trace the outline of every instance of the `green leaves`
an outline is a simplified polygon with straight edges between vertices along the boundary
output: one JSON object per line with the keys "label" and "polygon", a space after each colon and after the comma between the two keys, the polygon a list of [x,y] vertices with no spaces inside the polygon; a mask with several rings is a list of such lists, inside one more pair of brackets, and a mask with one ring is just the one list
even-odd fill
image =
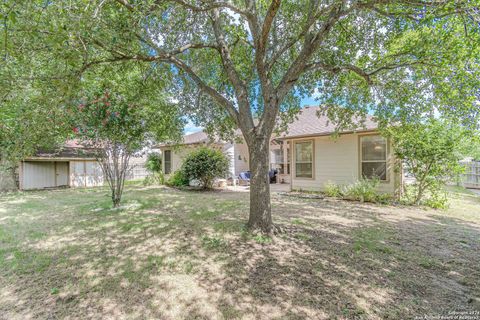
{"label": "green leaves", "polygon": [[211,188],[214,180],[216,178],[224,177],[227,173],[230,165],[228,158],[223,154],[221,150],[205,147],[200,147],[187,155],[182,164],[182,172],[190,181],[195,180],[199,182],[203,188]]}
{"label": "green leaves", "polygon": [[425,191],[429,191],[432,197],[437,197],[441,187],[448,182],[456,178],[463,169],[459,162],[463,157],[463,146],[470,141],[469,136],[464,128],[449,122],[436,119],[431,119],[424,123],[410,123],[388,128],[386,132],[392,141],[396,157],[404,163],[406,171],[414,176],[416,180],[415,184],[416,188],[415,202],[419,203],[423,198]]}

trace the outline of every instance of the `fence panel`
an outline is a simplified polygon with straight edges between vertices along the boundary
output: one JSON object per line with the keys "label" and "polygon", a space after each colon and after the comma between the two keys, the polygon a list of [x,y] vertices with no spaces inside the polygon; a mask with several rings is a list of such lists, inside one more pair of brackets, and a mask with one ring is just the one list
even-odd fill
{"label": "fence panel", "polygon": [[464,171],[462,182],[464,187],[469,188],[473,188],[480,189],[480,161],[469,161],[462,164],[465,166],[465,173]]}

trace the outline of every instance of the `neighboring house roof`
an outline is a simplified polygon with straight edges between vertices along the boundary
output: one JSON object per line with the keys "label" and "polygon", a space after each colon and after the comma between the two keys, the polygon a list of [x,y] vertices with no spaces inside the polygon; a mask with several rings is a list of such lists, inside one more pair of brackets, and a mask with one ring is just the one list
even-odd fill
{"label": "neighboring house roof", "polygon": [[[336,124],[331,121],[327,116],[323,115],[318,116],[318,112],[320,111],[320,107],[316,106],[309,106],[302,108],[294,121],[288,125],[288,130],[277,138],[290,138],[332,134],[336,132]],[[345,130],[340,130],[339,133],[359,132],[375,130],[378,128],[378,124],[371,115],[367,115],[365,119],[359,118],[352,119],[353,125],[356,129],[353,128]]]}
{"label": "neighboring house roof", "polygon": [[[326,115],[318,115],[318,113],[322,108],[318,106],[307,106],[302,108],[300,112],[296,115],[296,119],[288,125],[287,131],[276,136],[275,139],[281,139],[305,137],[324,135],[329,135],[336,132],[336,124],[331,121]],[[345,133],[371,131],[378,129],[378,124],[371,115],[367,115],[365,119],[357,118],[353,119],[353,128],[338,131],[340,133]],[[207,134],[202,131],[201,131],[183,136],[183,141],[180,145],[198,144],[211,142]],[[161,144],[158,146],[166,146],[170,144]],[[238,130],[238,134],[242,133]]]}

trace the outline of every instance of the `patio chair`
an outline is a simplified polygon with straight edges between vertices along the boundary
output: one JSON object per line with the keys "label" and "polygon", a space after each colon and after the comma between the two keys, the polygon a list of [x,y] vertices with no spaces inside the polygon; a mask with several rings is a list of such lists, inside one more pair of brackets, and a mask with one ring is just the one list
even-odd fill
{"label": "patio chair", "polygon": [[250,185],[250,178],[251,174],[248,170],[247,172],[241,172],[239,175],[239,185],[246,185],[246,186]]}

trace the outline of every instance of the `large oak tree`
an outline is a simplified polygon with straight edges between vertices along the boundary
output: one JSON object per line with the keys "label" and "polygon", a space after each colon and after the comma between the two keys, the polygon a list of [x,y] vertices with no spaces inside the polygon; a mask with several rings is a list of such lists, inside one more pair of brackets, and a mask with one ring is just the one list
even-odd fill
{"label": "large oak tree", "polygon": [[[414,120],[428,112],[455,117],[469,125],[478,124],[478,107],[475,103],[478,88],[479,24],[479,1],[381,0],[328,0],[272,1],[250,0],[67,0],[61,1],[13,1],[21,4],[10,10],[13,5],[5,7],[6,28],[5,47],[17,53],[16,45],[23,45],[22,51],[41,55],[47,64],[62,69],[61,73],[78,75],[102,64],[132,61],[147,64],[152,72],[162,72],[171,74],[172,87],[186,111],[209,130],[226,131],[236,126],[241,130],[250,152],[251,185],[249,226],[268,233],[273,231],[268,176],[268,150],[270,138],[280,120],[288,121],[298,108],[301,97],[315,94],[319,101],[330,107],[326,112],[341,125],[348,125],[352,114],[373,112],[382,120]],[[9,17],[16,9],[15,22]]]}

